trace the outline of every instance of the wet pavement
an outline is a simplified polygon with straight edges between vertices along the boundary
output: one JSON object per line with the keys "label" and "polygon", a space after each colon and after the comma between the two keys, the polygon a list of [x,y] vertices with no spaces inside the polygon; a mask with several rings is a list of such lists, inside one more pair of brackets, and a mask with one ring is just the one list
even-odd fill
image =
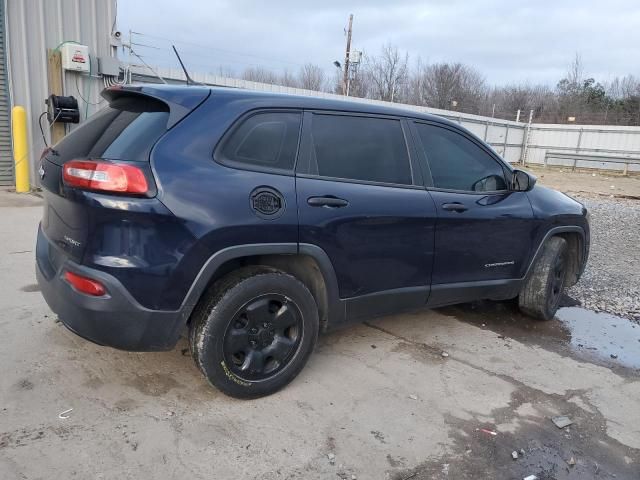
{"label": "wet pavement", "polygon": [[572,349],[584,355],[586,351],[603,361],[615,360],[617,364],[640,370],[640,326],[626,319],[603,313],[596,313],[579,307],[568,307],[558,310],[557,319],[570,331],[571,337],[570,341]]}
{"label": "wet pavement", "polygon": [[598,313],[578,307],[571,298],[566,297],[563,301],[566,306],[559,309],[555,319],[546,322],[530,318],[520,313],[515,302],[496,303],[492,302],[477,302],[438,309],[441,313],[454,316],[462,321],[491,330],[501,335],[531,344],[539,345],[557,352],[614,369],[622,369],[640,375],[640,326],[633,321],[604,313]]}

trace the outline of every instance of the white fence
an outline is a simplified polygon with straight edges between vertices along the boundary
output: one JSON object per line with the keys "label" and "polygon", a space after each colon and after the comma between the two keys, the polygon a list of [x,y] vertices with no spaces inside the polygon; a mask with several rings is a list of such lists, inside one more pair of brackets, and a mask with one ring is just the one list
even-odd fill
{"label": "white fence", "polygon": [[[392,104],[398,107],[438,115],[459,123],[492,146],[503,158],[512,163],[544,164],[546,152],[576,153],[582,156],[591,154],[601,156],[624,157],[640,159],[640,127],[572,125],[524,123],[420,106],[400,104]],[[340,99],[344,100],[344,96],[327,93],[242,80],[207,74],[193,74],[194,80],[205,84],[297,95]],[[169,83],[183,83],[185,79],[183,72],[177,69],[160,69],[156,71]],[[606,169],[623,169],[623,164],[579,160],[575,164],[579,167]],[[152,75],[147,68],[132,67],[132,72],[136,81],[158,83],[159,79]],[[391,105],[387,102],[350,97],[352,101],[370,104]],[[550,165],[574,165],[572,160],[552,159]],[[627,170],[640,172],[640,164],[630,164]]]}

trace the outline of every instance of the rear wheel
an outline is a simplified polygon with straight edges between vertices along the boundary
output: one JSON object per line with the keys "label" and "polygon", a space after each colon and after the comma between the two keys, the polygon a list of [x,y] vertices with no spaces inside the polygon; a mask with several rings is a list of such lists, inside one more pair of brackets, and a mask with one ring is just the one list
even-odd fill
{"label": "rear wheel", "polygon": [[215,284],[198,306],[191,323],[190,336],[191,351],[195,361],[210,383],[228,395],[240,398],[253,398],[271,394],[288,384],[303,368],[316,342],[318,331],[318,314],[315,300],[305,285],[291,275],[266,267],[250,267],[231,274]]}
{"label": "rear wheel", "polygon": [[526,281],[518,299],[520,311],[528,315],[543,320],[549,320],[553,318],[557,310],[565,288],[568,262],[568,246],[566,240],[560,237],[553,237],[545,243],[541,254],[534,264],[533,269]]}

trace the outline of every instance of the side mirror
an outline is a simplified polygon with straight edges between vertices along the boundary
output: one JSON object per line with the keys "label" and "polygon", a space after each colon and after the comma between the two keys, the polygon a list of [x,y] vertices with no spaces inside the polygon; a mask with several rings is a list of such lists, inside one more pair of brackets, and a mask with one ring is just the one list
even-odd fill
{"label": "side mirror", "polygon": [[521,170],[516,170],[512,171],[511,188],[512,191],[530,191],[534,186],[536,182],[537,178],[533,175]]}

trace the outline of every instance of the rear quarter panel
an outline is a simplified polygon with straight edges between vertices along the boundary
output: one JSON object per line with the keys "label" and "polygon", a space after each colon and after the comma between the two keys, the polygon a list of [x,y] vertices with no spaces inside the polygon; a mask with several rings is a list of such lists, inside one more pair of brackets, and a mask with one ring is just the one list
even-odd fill
{"label": "rear quarter panel", "polygon": [[[212,94],[206,102],[158,142],[152,153],[151,161],[158,188],[158,198],[179,220],[187,233],[176,246],[177,263],[169,272],[164,289],[160,293],[164,308],[177,308],[184,298],[204,263],[215,253],[229,246],[260,243],[296,243],[298,238],[297,212],[294,177],[235,169],[216,163],[213,158],[215,146],[227,130],[241,114],[255,107],[254,102],[234,97],[231,101],[223,95]],[[279,191],[286,201],[284,211],[279,218],[270,220],[259,218],[250,207],[250,193],[258,186],[268,186]]]}

